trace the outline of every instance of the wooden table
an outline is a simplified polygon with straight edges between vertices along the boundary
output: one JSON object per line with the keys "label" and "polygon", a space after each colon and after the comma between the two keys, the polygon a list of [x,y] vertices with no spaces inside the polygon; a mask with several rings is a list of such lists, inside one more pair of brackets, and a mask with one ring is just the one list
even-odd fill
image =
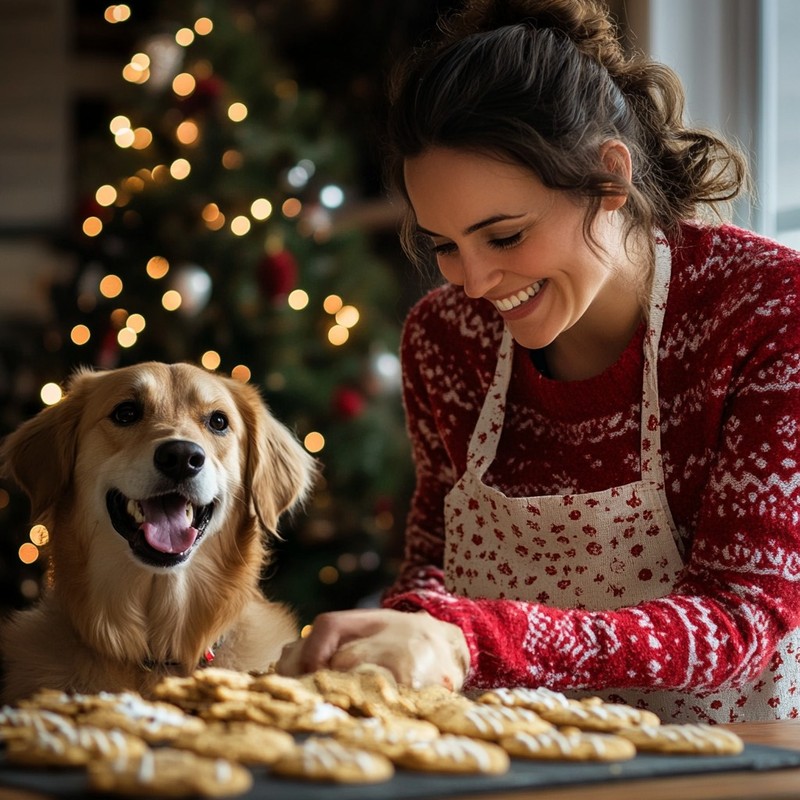
{"label": "wooden table", "polygon": [[[626,781],[549,789],[521,790],[453,797],[446,800],[798,800],[800,796],[800,768],[758,772],[754,771]],[[774,722],[748,723],[726,726],[740,735],[746,742],[800,750],[800,720]],[[50,800],[49,796],[16,790],[0,788],[0,800]],[[380,790],[376,789],[376,798],[380,796]]]}

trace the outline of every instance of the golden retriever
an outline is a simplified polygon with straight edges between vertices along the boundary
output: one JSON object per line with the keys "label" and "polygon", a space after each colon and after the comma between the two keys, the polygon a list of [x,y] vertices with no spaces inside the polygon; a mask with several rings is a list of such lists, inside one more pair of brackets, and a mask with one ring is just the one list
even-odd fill
{"label": "golden retriever", "polygon": [[215,657],[213,665],[240,670],[266,670],[278,657],[284,644],[297,638],[295,618],[286,608],[263,598],[260,583],[280,514],[304,501],[316,473],[315,463],[288,430],[271,415],[255,387],[189,365],[151,362],[103,372],[79,371],[71,378],[65,397],[56,405],[45,409],[7,437],[0,450],[0,472],[18,483],[30,497],[32,517],[50,532],[48,584],[38,604],[11,616],[2,629],[2,655],[5,673],[4,702],[13,702],[43,687],[80,692],[135,690],[146,695],[164,674],[187,674]]}

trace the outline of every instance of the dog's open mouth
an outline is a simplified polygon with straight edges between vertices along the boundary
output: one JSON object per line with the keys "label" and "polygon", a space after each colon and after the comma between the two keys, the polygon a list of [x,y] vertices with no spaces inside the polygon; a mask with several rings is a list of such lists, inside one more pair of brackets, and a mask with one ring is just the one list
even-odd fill
{"label": "dog's open mouth", "polygon": [[205,532],[213,513],[213,504],[193,505],[189,499],[179,493],[170,493],[134,501],[115,489],[109,491],[106,496],[107,509],[114,528],[126,539],[135,555],[144,562],[153,566],[166,567],[174,566],[184,561]]}

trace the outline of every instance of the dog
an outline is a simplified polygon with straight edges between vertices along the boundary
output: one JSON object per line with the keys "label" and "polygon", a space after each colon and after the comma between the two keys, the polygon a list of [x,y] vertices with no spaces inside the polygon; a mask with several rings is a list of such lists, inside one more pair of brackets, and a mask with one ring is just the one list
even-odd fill
{"label": "dog", "polygon": [[318,466],[289,430],[272,415],[255,387],[187,364],[147,363],[104,371],[80,369],[71,376],[63,400],[41,411],[8,436],[0,448],[0,474],[16,482],[29,496],[33,521],[44,524],[50,535],[46,585],[36,605],[11,615],[0,632],[4,677],[3,702],[12,703],[44,688],[83,693],[137,691],[146,697],[165,674],[187,675],[214,659],[214,666],[245,671],[268,669],[298,633],[294,614],[282,604],[268,601],[262,592],[262,579],[281,514],[298,509],[309,496]]}

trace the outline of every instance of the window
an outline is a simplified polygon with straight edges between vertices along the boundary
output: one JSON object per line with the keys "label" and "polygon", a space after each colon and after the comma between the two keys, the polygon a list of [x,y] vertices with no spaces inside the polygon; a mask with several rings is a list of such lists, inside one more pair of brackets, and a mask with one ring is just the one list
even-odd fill
{"label": "window", "polygon": [[752,203],[744,200],[735,207],[734,221],[800,249],[800,82],[797,78],[800,74],[800,1],[788,0],[627,0],[626,10],[634,45],[677,71],[686,86],[688,118],[697,125],[707,125],[738,141],[749,157],[754,179],[755,197]]}

